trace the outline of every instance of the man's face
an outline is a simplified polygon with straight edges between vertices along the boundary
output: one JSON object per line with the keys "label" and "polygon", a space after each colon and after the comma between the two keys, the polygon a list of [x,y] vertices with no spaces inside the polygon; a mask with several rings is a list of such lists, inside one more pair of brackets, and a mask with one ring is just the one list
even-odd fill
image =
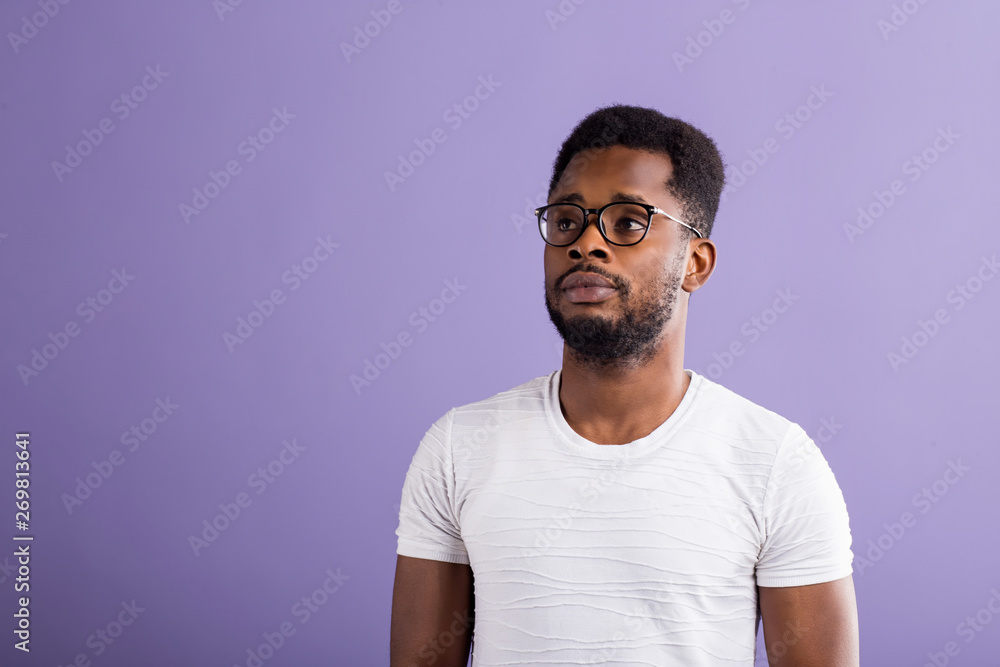
{"label": "man's face", "polygon": [[[600,234],[595,216],[591,215],[587,226],[578,240],[566,247],[545,246],[544,256],[546,308],[553,323],[568,346],[581,362],[596,367],[641,365],[654,355],[664,329],[674,314],[688,254],[688,230],[665,216],[655,214],[645,238],[635,246],[618,246],[608,243]],[[568,202],[595,209],[614,201],[631,200],[656,206],[683,220],[681,203],[665,189],[672,174],[672,166],[668,156],[613,146],[574,156],[549,199],[549,203]],[[587,288],[567,288],[563,285],[572,274],[597,274],[611,283],[613,289]]]}

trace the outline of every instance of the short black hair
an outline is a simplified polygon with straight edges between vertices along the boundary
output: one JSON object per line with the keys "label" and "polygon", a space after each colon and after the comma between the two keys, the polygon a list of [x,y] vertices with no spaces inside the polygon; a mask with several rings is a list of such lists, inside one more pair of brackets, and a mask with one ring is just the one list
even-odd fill
{"label": "short black hair", "polygon": [[725,170],[722,158],[714,141],[702,131],[681,120],[667,116],[652,108],[616,104],[596,110],[580,121],[563,143],[554,163],[548,194],[551,195],[572,158],[582,151],[619,145],[628,148],[666,155],[672,163],[672,178],[665,184],[669,192],[683,203],[685,221],[695,227],[705,237],[709,239],[725,182]]}

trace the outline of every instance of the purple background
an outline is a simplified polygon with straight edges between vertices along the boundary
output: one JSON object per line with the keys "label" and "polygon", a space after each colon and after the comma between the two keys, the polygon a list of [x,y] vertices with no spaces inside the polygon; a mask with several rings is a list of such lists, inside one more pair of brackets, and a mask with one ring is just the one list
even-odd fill
{"label": "purple background", "polygon": [[[542,201],[556,150],[578,119],[613,101],[649,106],[691,122],[714,137],[739,188],[728,191],[716,220],[717,271],[691,303],[685,365],[802,425],[819,443],[845,493],[854,537],[855,571],[864,665],[924,665],[935,652],[954,665],[997,665],[1000,619],[986,605],[1000,587],[996,416],[1000,279],[977,283],[976,273],[1000,248],[996,201],[999,5],[987,1],[900,3],[880,2],[517,2],[402,2],[393,16],[382,2],[245,1],[222,15],[211,0],[52,4],[59,12],[28,29],[39,0],[15,0],[0,8],[0,88],[2,339],[0,474],[0,663],[63,666],[82,653],[96,665],[247,665],[247,652],[288,621],[296,630],[264,665],[387,665],[398,503],[405,472],[423,432],[449,408],[481,399],[560,367],[560,344],[543,307],[542,241],[524,212]],[[31,654],[12,649],[15,432],[31,433]],[[252,502],[196,556],[189,540],[242,492]],[[240,171],[189,223],[179,210],[231,159]],[[284,300],[231,352],[223,337],[277,288]],[[64,498],[117,449],[123,463],[70,513]],[[248,478],[294,438],[303,449],[259,494]],[[440,127],[445,138],[402,182],[389,186],[384,176]],[[133,600],[144,610],[99,657],[93,635]],[[18,371],[72,320],[80,331],[27,382]],[[115,127],[70,173],[52,167],[105,119]],[[239,144],[266,127],[276,108],[295,116],[251,162]],[[168,398],[178,406],[133,452],[120,439]],[[341,573],[341,585],[304,623],[292,606],[321,587],[329,569]],[[294,291],[286,273],[314,252],[318,236],[338,245]],[[940,308],[947,319],[902,365],[888,361]],[[896,181],[901,193],[861,235],[844,231]],[[166,75],[123,119],[120,101],[157,65]],[[392,20],[348,59],[341,47],[374,19]],[[465,287],[443,313],[435,302],[448,279]],[[383,367],[372,383],[355,389],[350,378],[378,360]],[[134,279],[117,294],[100,292],[122,266]],[[775,290],[792,290],[795,305],[773,319]],[[412,342],[393,359],[377,356],[404,331]],[[114,297],[90,322],[78,303]],[[498,84],[485,100],[472,99],[481,76]],[[969,468],[954,484],[942,481],[950,462]],[[975,294],[958,309],[956,286],[970,281]],[[926,151],[933,163],[914,173],[911,158]],[[475,109],[462,118],[446,110],[464,101]],[[831,95],[807,108],[812,86]],[[903,536],[894,526],[907,511],[913,518]],[[824,419],[838,425],[833,437],[820,437]],[[729,360],[724,353],[738,340],[746,352]],[[979,612],[980,631],[958,627]],[[439,313],[421,326],[420,307]]]}

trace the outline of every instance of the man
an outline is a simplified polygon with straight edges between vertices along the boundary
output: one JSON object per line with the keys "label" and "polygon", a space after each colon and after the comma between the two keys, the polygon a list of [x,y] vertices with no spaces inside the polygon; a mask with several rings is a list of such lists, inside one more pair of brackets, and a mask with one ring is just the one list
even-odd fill
{"label": "man", "polygon": [[709,238],[724,182],[724,168],[714,141],[692,126],[649,109],[617,105],[591,113],[568,136],[555,161],[547,205],[537,211],[544,247],[545,307],[564,341],[563,368],[490,398],[450,410],[427,430],[412,460],[402,492],[390,641],[391,665],[465,666],[474,634],[473,665],[754,665],[757,625],[762,620],[770,665],[845,667],[859,665],[858,630],[848,515],[842,493],[824,457],[801,427],[684,367],[684,342],[689,295],[707,282],[716,265],[716,247]]}

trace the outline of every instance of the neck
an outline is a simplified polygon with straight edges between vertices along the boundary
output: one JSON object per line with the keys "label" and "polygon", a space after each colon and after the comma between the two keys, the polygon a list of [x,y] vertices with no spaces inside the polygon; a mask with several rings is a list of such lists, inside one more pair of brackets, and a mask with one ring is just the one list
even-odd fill
{"label": "neck", "polygon": [[571,428],[583,437],[597,444],[626,444],[651,433],[671,415],[680,403],[690,383],[690,379],[684,371],[684,322],[681,316],[668,323],[652,355],[638,364],[596,365],[581,358],[565,344],[559,396],[563,414]]}

